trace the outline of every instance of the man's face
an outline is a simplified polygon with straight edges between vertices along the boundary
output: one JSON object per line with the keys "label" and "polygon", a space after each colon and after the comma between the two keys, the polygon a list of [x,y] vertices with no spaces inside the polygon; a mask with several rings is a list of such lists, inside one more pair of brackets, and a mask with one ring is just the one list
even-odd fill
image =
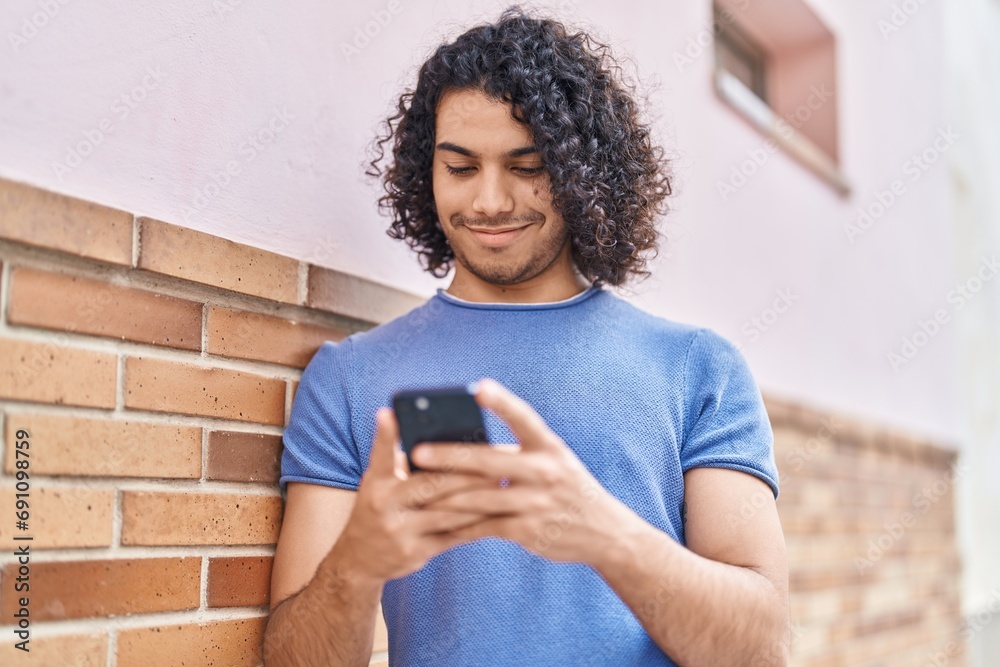
{"label": "man's face", "polygon": [[480,91],[464,89],[446,93],[439,102],[436,118],[436,143],[433,162],[433,192],[441,226],[460,266],[481,280],[497,285],[514,285],[531,279],[570,261],[568,251],[569,232],[561,216],[552,209],[548,177],[528,128],[513,119],[508,104],[493,100]]}

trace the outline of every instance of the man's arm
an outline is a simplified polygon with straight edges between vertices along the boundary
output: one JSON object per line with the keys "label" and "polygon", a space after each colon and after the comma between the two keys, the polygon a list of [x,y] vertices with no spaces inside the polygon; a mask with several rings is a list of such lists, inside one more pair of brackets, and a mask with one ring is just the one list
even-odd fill
{"label": "man's arm", "polygon": [[[770,487],[752,475],[722,468],[694,468],[684,475],[686,509],[686,548],[638,516],[621,530],[608,557],[593,566],[635,614],[652,639],[679,664],[689,667],[700,665],[751,665],[755,667],[787,665],[790,639],[788,617],[788,570],[784,538]],[[754,512],[739,512],[747,499]]]}
{"label": "man's arm", "polygon": [[272,570],[271,591],[271,611],[264,638],[264,657],[268,667],[298,666],[367,665],[370,660],[376,616],[382,589],[382,581],[365,578],[353,569],[349,558],[335,547],[354,505],[357,492],[311,484],[289,483],[284,516]]}
{"label": "man's arm", "polygon": [[[491,487],[459,492],[425,503],[425,509],[481,513],[493,516],[452,533],[459,538],[503,537],[551,560],[587,563],[594,568],[629,606],[658,645],[681,665],[751,665],[758,667],[787,664],[789,635],[785,544],[771,488],[753,475],[729,469],[694,468],[685,473],[686,548],[647,521],[601,486],[563,440],[551,430],[529,404],[493,380],[484,377],[478,384],[476,401],[505,420],[520,443],[515,449],[444,444],[420,445],[413,452],[416,463],[429,470],[453,470],[492,480]],[[510,488],[499,488],[498,480],[507,477]],[[740,513],[747,502],[755,511]]]}
{"label": "man's arm", "polygon": [[284,517],[272,570],[271,613],[264,640],[264,657],[269,667],[366,665],[370,661],[376,611],[384,583],[417,571],[436,555],[466,540],[454,531],[477,524],[484,517],[465,511],[422,510],[419,506],[457,492],[485,486],[480,475],[409,475],[405,454],[398,448],[399,436],[398,423],[390,408],[376,410],[376,431],[367,468],[355,492],[312,484],[288,482]]}

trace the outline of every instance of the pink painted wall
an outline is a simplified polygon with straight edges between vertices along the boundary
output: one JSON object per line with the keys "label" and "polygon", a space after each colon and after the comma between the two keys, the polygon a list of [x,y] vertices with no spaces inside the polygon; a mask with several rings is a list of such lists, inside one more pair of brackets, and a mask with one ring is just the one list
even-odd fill
{"label": "pink painted wall", "polygon": [[[877,22],[890,19],[891,2],[810,1],[838,38],[841,165],[854,193],[846,199],[782,153],[769,156],[735,193],[723,200],[717,190],[765,141],[713,93],[711,50],[697,51],[710,25],[710,2],[563,1],[561,15],[589,26],[636,60],[640,77],[658,85],[650,97],[659,135],[673,154],[678,197],[663,230],[672,238],[655,264],[656,277],[637,287],[636,302],[666,317],[709,325],[742,345],[762,385],[771,392],[952,440],[963,430],[955,402],[956,327],[944,324],[911,361],[894,371],[886,357],[938,310],[953,311],[947,295],[961,277],[955,274],[947,153],[933,148],[936,137],[952,125],[960,143],[970,135],[947,118],[943,97],[942,3],[926,3],[896,31],[883,36]],[[365,144],[422,58],[444,36],[455,36],[472,18],[494,17],[500,4],[449,0],[363,0],[351,3],[306,2],[291,6],[239,1],[150,3],[6,0],[0,8],[0,174],[231,238],[426,294],[443,283],[422,274],[406,247],[386,237],[373,203],[378,189],[361,176]],[[902,188],[883,216],[851,244],[844,229],[898,179]],[[768,310],[783,291],[790,305],[773,320]],[[923,170],[912,161],[924,151],[940,159]],[[70,150],[81,145],[89,154],[76,161]],[[677,56],[689,49],[690,62],[679,66]],[[753,324],[755,317],[771,322],[765,331]]]}

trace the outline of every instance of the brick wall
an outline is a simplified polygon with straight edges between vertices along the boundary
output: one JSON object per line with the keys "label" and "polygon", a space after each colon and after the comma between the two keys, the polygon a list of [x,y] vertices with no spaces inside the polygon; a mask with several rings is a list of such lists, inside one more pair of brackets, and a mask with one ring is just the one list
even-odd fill
{"label": "brick wall", "polygon": [[[955,539],[953,489],[964,472],[953,451],[921,439],[764,396],[775,434],[775,452],[782,486],[778,506],[788,548],[794,665],[805,667],[931,667],[965,665],[961,643],[960,564]],[[752,512],[752,500],[741,511]]]}
{"label": "brick wall", "polygon": [[[282,501],[277,484],[282,432],[301,370],[324,339],[336,340],[418,305],[418,298],[302,262],[161,222],[0,180],[0,404],[3,434],[0,536],[0,665],[257,665],[268,596],[270,565],[281,519]],[[30,658],[14,648],[13,615],[19,608],[13,548],[30,543]],[[16,477],[19,459],[30,464],[29,530],[15,529]],[[373,664],[384,664],[387,636],[381,623],[375,639]],[[17,432],[27,431],[31,458],[16,459]],[[16,533],[33,536],[32,542],[13,540]]]}
{"label": "brick wall", "polygon": [[[403,313],[421,300],[394,289],[223,239],[0,179],[0,417],[3,436],[0,476],[0,665],[257,665],[268,597],[270,564],[283,510],[277,481],[282,432],[301,371],[323,339],[335,340]],[[939,660],[959,632],[958,561],[954,547],[951,454],[933,445],[769,398],[783,489],[779,504],[790,552],[795,665],[961,665],[961,656]],[[30,543],[30,658],[14,648],[17,567],[13,550]],[[15,529],[18,461],[30,462],[29,530]],[[379,619],[372,663],[385,665],[386,635]],[[18,431],[28,432],[30,459],[17,458]],[[751,498],[731,522],[755,510]]]}

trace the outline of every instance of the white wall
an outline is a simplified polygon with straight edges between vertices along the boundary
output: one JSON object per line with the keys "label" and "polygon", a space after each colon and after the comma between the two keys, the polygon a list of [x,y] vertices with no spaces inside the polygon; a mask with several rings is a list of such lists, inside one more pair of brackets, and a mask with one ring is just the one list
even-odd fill
{"label": "white wall", "polygon": [[[979,140],[956,146],[951,168],[955,191],[955,222],[958,241],[957,264],[961,275],[973,272],[982,254],[1000,254],[1000,195],[996,192],[1000,177],[1000,86],[1000,42],[1000,5],[989,0],[962,0],[948,4],[947,16],[949,85],[947,98],[956,122],[968,128]],[[969,425],[969,435],[962,459],[968,471],[958,489],[959,529],[964,551],[965,584],[964,599],[967,614],[975,614],[996,605],[1000,595],[1000,490],[995,478],[1000,466],[1000,292],[995,286],[964,308],[957,323],[961,353],[960,380],[964,419]],[[993,664],[1000,649],[1000,616],[996,615],[988,630],[975,638],[981,645],[981,665]],[[988,644],[992,644],[994,661],[986,661]]]}

